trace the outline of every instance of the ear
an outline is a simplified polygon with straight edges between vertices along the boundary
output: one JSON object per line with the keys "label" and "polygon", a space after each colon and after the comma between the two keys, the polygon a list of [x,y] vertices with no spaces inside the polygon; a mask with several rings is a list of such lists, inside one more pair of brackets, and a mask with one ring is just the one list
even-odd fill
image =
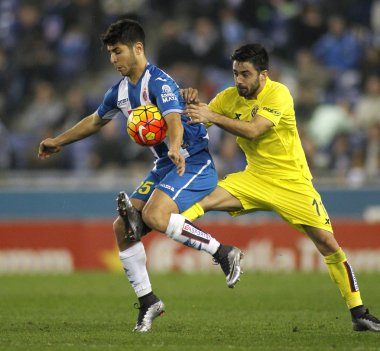
{"label": "ear", "polygon": [[139,42],[137,42],[133,45],[133,49],[136,55],[143,55],[144,53],[144,47],[143,43]]}
{"label": "ear", "polygon": [[268,71],[266,70],[264,70],[260,72],[260,79],[262,80],[266,80],[266,79],[268,76]]}

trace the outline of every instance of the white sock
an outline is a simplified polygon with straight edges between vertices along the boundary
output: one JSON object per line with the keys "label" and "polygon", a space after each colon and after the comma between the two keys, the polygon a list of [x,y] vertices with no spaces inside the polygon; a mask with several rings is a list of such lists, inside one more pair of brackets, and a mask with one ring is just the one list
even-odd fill
{"label": "white sock", "polygon": [[146,266],[146,255],[145,251],[144,246],[141,241],[136,243],[132,246],[121,252],[119,252],[119,257],[123,267],[128,279],[132,286],[138,298],[139,297],[144,296],[152,291],[151,285],[148,274]]}
{"label": "white sock", "polygon": [[165,233],[171,238],[178,242],[190,247],[210,253],[211,255],[215,254],[215,253],[220,245],[218,241],[209,234],[203,231],[195,226],[183,216],[179,214],[171,214],[168,226]]}

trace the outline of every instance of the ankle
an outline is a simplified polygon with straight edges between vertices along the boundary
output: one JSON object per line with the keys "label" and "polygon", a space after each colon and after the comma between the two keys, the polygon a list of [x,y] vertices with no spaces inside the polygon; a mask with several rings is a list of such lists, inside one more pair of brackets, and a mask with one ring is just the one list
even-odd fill
{"label": "ankle", "polygon": [[367,311],[367,309],[363,306],[365,305],[360,305],[355,307],[351,309],[350,308],[351,316],[354,318],[358,318],[365,314]]}
{"label": "ankle", "polygon": [[149,293],[143,296],[138,298],[140,305],[140,306],[145,305],[151,305],[155,303],[159,300],[156,295],[152,292]]}

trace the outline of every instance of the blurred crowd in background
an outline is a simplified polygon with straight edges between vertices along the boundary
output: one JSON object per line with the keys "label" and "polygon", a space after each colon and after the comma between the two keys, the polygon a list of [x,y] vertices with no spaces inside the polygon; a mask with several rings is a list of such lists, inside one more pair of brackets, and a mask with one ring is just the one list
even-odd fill
{"label": "blurred crowd in background", "polygon": [[[43,138],[55,136],[95,110],[102,100],[105,91],[121,78],[110,64],[108,55],[100,40],[100,35],[111,22],[121,17],[135,18],[141,22],[147,33],[147,55],[150,61],[169,73],[181,87],[195,87],[199,89],[202,101],[207,102],[220,90],[233,84],[230,56],[234,49],[247,42],[261,42],[270,52],[270,79],[285,83],[293,94],[298,127],[310,167],[315,176],[329,178],[342,185],[359,186],[366,184],[380,184],[380,0],[374,0],[293,0],[23,0],[1,0],[0,5],[0,170],[37,170],[46,169],[78,171],[90,174],[101,169],[128,169],[151,166],[152,156],[149,150],[133,143],[125,132],[125,118],[120,118],[109,124],[97,135],[66,147],[60,154],[43,161],[36,159],[38,144]],[[209,129],[211,147],[220,175],[245,168],[245,160],[235,143],[235,138],[213,126]]]}

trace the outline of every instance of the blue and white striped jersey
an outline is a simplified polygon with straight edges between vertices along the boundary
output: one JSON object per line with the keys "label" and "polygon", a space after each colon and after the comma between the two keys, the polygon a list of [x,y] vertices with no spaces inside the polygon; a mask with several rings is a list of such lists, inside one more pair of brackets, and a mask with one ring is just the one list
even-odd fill
{"label": "blue and white striped jersey", "polygon": [[[127,77],[124,78],[106,92],[102,103],[96,111],[100,118],[105,119],[112,119],[121,111],[127,118],[132,109],[142,105],[147,105],[152,104],[156,105],[164,116],[172,112],[176,112],[180,114],[182,123],[184,127],[184,134],[181,152],[185,158],[197,153],[200,151],[208,148],[208,134],[206,129],[203,124],[188,125],[187,123],[190,119],[183,114],[185,103],[180,93],[180,89],[174,80],[168,75],[153,64],[148,63],[147,67],[136,85],[131,84]],[[156,166],[164,165],[171,162],[167,155],[168,149],[167,139],[163,142],[156,146],[150,147],[156,159]]]}

